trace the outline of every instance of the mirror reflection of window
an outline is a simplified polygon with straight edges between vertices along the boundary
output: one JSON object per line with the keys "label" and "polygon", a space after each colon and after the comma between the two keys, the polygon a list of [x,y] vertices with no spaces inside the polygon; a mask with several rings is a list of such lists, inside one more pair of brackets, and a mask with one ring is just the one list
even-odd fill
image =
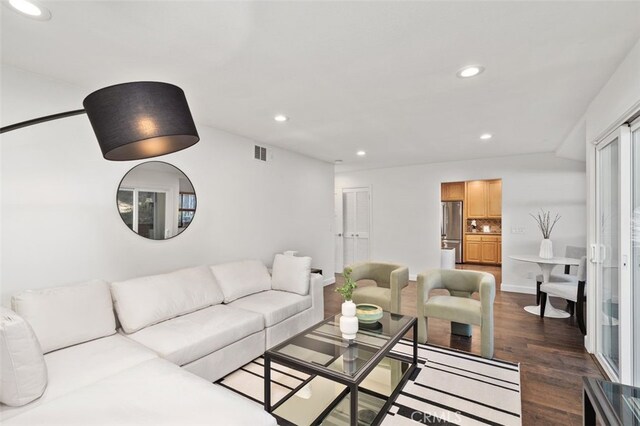
{"label": "mirror reflection of window", "polygon": [[180,195],[179,218],[179,228],[186,228],[190,223],[194,216],[196,207],[196,200],[195,193],[181,192]]}
{"label": "mirror reflection of window", "polygon": [[184,231],[191,223],[195,214],[197,202],[195,191],[190,181],[183,172],[168,163],[153,161],[138,165],[129,171],[122,180],[118,189],[117,202],[118,211],[126,226],[139,235],[149,239],[159,240],[171,238]]}
{"label": "mirror reflection of window", "polygon": [[133,215],[134,207],[133,203],[134,191],[125,189],[119,189],[118,194],[118,209],[122,218],[124,222],[129,228],[133,230]]}

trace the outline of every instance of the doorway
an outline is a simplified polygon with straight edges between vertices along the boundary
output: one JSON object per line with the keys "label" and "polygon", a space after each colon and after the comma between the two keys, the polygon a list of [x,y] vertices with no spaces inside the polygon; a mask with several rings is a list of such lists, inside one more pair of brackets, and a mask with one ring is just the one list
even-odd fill
{"label": "doorway", "polygon": [[588,347],[595,352],[596,358],[610,380],[638,386],[638,335],[634,338],[634,327],[637,323],[634,302],[634,296],[637,302],[638,259],[637,210],[639,184],[637,167],[638,149],[637,143],[640,139],[640,119],[629,125],[623,125],[595,144],[592,153],[595,178],[591,185],[593,197],[591,225],[588,283],[589,299],[595,303],[587,302],[588,318]]}
{"label": "doorway", "polygon": [[370,188],[364,187],[357,188],[345,188],[335,193],[336,249],[336,271],[342,271],[344,267],[359,262],[370,260],[371,234],[371,199]]}
{"label": "doorway", "polygon": [[497,179],[468,181],[446,182],[441,183],[441,230],[442,268],[452,268],[456,267],[461,268],[470,265],[491,267],[499,269],[502,263],[502,179]]}
{"label": "doorway", "polygon": [[165,232],[167,219],[167,193],[164,191],[122,188],[118,192],[117,202],[120,213],[126,225],[135,232],[150,239],[161,240],[166,238]]}

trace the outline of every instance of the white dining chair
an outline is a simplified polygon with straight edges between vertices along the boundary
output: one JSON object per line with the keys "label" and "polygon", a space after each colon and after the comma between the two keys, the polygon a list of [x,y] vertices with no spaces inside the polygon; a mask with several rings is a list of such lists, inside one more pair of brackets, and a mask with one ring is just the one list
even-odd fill
{"label": "white dining chair", "polygon": [[582,256],[579,264],[575,282],[555,282],[543,283],[540,287],[540,315],[543,319],[547,297],[553,296],[563,298],[574,303],[576,307],[576,315],[579,328],[583,335],[586,335],[585,315],[586,289],[586,264],[587,266],[586,256]]}
{"label": "white dining chair", "polygon": [[[577,284],[577,279],[576,275],[571,274],[571,265],[564,265],[564,274],[551,274],[550,277],[549,282],[564,283],[572,283]],[[586,256],[586,247],[567,246],[565,250],[565,257],[570,258],[579,259],[584,256]],[[543,281],[543,275],[539,273],[536,277],[536,303],[540,306],[540,287]],[[574,316],[574,310],[575,306],[574,302],[567,300],[567,309],[570,315]]]}

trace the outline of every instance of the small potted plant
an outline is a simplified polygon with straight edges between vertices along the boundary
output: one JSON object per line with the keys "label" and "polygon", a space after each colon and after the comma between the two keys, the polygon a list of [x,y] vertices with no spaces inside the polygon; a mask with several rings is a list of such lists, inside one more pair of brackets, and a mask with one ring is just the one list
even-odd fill
{"label": "small potted plant", "polygon": [[358,328],[358,320],[356,316],[356,306],[352,300],[352,294],[357,285],[351,277],[352,271],[350,267],[345,268],[343,273],[344,279],[344,284],[340,287],[336,288],[336,291],[342,295],[344,301],[341,307],[340,329],[342,333],[343,338],[350,340],[355,339]]}
{"label": "small potted plant", "polygon": [[551,216],[551,212],[540,209],[540,212],[536,215],[530,214],[537,223],[543,237],[540,247],[539,256],[542,258],[549,259],[554,257],[553,252],[553,245],[550,239],[551,234],[556,224],[562,217],[557,213],[552,221]]}

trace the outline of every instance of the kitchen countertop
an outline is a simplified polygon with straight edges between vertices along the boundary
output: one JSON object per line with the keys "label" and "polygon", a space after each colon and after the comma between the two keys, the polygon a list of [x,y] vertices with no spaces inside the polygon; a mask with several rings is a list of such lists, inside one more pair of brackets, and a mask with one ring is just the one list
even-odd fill
{"label": "kitchen countertop", "polygon": [[465,235],[486,235],[497,236],[501,236],[501,233],[480,232],[479,232],[465,232]]}

